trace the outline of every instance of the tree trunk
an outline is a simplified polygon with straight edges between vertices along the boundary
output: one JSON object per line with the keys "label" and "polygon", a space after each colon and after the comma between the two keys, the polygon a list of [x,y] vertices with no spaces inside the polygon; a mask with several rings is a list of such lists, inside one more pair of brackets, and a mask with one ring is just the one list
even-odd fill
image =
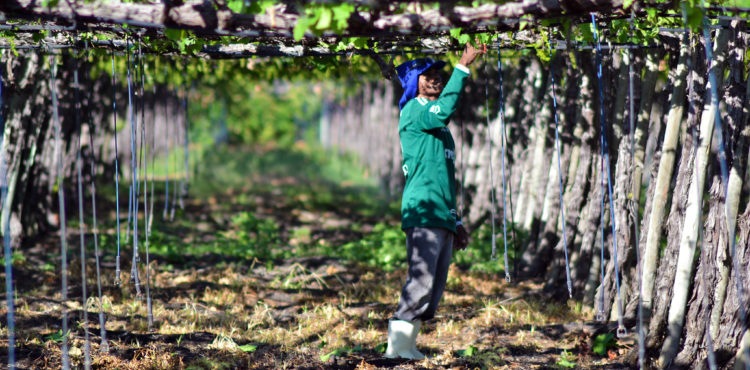
{"label": "tree trunk", "polygon": [[[733,150],[726,200],[724,199],[722,179],[715,174],[711,188],[711,205],[706,222],[701,254],[695,278],[693,292],[685,322],[684,345],[675,360],[675,365],[687,367],[694,364],[701,348],[708,348],[708,342],[705,336],[710,333],[712,341],[716,341],[720,326],[720,318],[727,289],[731,265],[728,241],[733,239],[727,235],[734,235],[742,184],[741,174],[746,167],[745,149],[750,129],[741,125],[743,107],[747,93],[747,86],[742,76],[743,72],[744,47],[740,40],[732,39],[729,43],[729,52],[730,72],[724,100],[729,104],[729,113],[726,118],[727,123],[725,133],[732,133],[727,141]],[[700,358],[700,367],[705,367],[705,358]]]}
{"label": "tree trunk", "polygon": [[[656,289],[651,299],[644,293],[644,312],[651,310],[652,314],[650,318],[648,343],[649,347],[660,346],[662,337],[665,329],[667,312],[672,298],[672,291],[680,242],[680,238],[683,228],[684,211],[686,207],[688,189],[691,178],[695,148],[699,143],[694,141],[698,139],[691,134],[698,131],[699,119],[703,102],[703,93],[705,85],[705,81],[702,76],[705,69],[702,51],[694,50],[692,55],[693,59],[693,67],[689,73],[687,87],[690,92],[688,99],[688,117],[686,123],[686,135],[684,136],[674,188],[671,199],[671,206],[667,221],[667,243],[659,262],[659,267],[655,278]],[[661,200],[655,196],[653,201],[657,204],[668,204],[667,199]],[[666,155],[668,148],[663,148],[662,153],[662,158]],[[668,121],[665,135],[669,134],[670,130]],[[651,243],[647,241],[647,248],[652,247]],[[654,275],[647,275],[644,268],[644,277]],[[649,226],[649,235],[653,231]],[[658,244],[653,244],[654,248],[658,248]],[[652,224],[656,216],[651,219]],[[649,259],[645,256],[644,261]]]}
{"label": "tree trunk", "polygon": [[[685,318],[685,313],[694,267],[694,260],[695,249],[699,241],[699,232],[702,226],[703,197],[711,145],[715,124],[716,112],[719,108],[710,97],[711,85],[710,80],[706,87],[706,98],[700,125],[700,139],[694,159],[693,174],[690,184],[676,269],[672,290],[673,294],[668,316],[668,326],[669,334],[662,348],[659,363],[665,366],[672,361],[677,352]],[[721,85],[726,59],[725,53],[727,42],[728,32],[720,29],[717,34],[714,44],[714,59],[711,65],[712,71],[716,77],[717,88]]]}
{"label": "tree trunk", "polygon": [[[636,124],[634,136],[635,144],[635,153],[631,192],[634,206],[634,221],[640,228],[641,220],[637,219],[641,205],[641,193],[643,181],[643,177],[650,174],[644,174],[645,165],[644,161],[646,140],[649,134],[649,125],[652,108],[654,104],[654,98],[658,72],[658,64],[661,57],[655,52],[646,52],[643,76],[640,88],[640,100],[636,118]],[[631,277],[629,290],[632,294],[632,298],[628,300],[625,310],[625,317],[636,317],[637,304],[640,297],[640,287],[642,280],[639,270],[629,273]],[[660,133],[660,127],[652,127],[653,135],[658,137]],[[653,190],[647,194],[646,200],[653,196]],[[651,209],[646,209],[643,213],[646,217]],[[633,239],[638,243],[639,249],[641,241]],[[644,217],[643,224],[647,222]],[[638,237],[644,236],[642,232]]]}
{"label": "tree trunk", "polygon": [[680,130],[683,118],[683,112],[687,87],[686,80],[688,73],[688,58],[691,51],[688,44],[681,44],[680,49],[680,56],[676,67],[670,73],[670,80],[673,88],[662,147],[660,153],[658,169],[653,188],[653,196],[647,199],[647,208],[651,209],[644,221],[648,219],[648,223],[642,228],[645,235],[645,243],[641,243],[642,284],[640,294],[643,306],[644,321],[648,319],[654,306],[654,287],[656,280],[660,241],[663,231],[664,213],[670,197],[670,189]]}

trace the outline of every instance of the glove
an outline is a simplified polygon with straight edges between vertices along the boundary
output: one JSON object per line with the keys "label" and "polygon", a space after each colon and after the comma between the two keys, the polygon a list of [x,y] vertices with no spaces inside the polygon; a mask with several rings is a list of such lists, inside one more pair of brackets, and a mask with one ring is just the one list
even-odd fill
{"label": "glove", "polygon": [[456,233],[453,240],[453,250],[462,250],[466,249],[470,241],[469,233],[466,230],[461,224],[456,227]]}

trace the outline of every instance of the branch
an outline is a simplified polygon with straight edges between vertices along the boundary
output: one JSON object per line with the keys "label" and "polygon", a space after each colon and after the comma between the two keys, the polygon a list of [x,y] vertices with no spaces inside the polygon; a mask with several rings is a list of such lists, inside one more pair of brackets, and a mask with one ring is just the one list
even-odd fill
{"label": "branch", "polygon": [[[280,36],[290,38],[299,16],[283,5],[276,5],[272,14],[248,15],[235,13],[225,8],[216,9],[210,2],[190,2],[172,6],[170,2],[154,4],[103,2],[86,3],[80,2],[73,6],[63,2],[52,8],[42,6],[39,0],[2,0],[0,4],[0,10],[6,17],[30,20],[42,20],[71,25],[83,30],[103,24],[127,25],[148,29],[180,28],[193,30],[205,36],[221,36],[242,34],[247,37],[257,37]],[[466,32],[479,32],[490,29],[506,30],[515,29],[518,17],[527,16],[539,19],[561,16],[584,16],[591,12],[601,11],[609,14],[622,8],[622,0],[523,0],[499,5],[484,5],[476,8],[457,6],[411,13],[377,16],[365,11],[356,12],[350,17],[348,29],[341,36],[360,36],[377,37],[384,34],[398,33],[402,35],[427,35],[445,32],[448,28],[461,27]]]}

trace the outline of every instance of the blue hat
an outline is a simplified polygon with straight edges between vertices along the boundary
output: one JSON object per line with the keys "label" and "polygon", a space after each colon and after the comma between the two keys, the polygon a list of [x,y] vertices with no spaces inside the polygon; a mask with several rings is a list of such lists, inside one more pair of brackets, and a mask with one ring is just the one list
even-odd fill
{"label": "blue hat", "polygon": [[402,109],[408,101],[417,96],[418,92],[418,76],[433,67],[440,69],[444,67],[446,63],[442,61],[437,61],[430,58],[421,58],[405,62],[397,67],[396,66],[397,73],[402,86],[404,88],[404,92],[399,102],[399,108]]}

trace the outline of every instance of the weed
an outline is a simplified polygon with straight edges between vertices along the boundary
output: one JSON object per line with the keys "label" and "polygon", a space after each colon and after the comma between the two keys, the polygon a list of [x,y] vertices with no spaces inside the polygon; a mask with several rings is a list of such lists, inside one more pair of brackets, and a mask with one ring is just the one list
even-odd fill
{"label": "weed", "polygon": [[604,333],[596,336],[593,341],[592,352],[600,356],[606,356],[608,351],[609,350],[617,347],[617,341],[615,337],[612,333]]}
{"label": "weed", "polygon": [[563,350],[559,357],[559,358],[556,364],[559,368],[565,369],[574,368],[577,366],[576,361],[577,360],[576,355],[572,354],[573,353],[566,351],[568,350]]}

